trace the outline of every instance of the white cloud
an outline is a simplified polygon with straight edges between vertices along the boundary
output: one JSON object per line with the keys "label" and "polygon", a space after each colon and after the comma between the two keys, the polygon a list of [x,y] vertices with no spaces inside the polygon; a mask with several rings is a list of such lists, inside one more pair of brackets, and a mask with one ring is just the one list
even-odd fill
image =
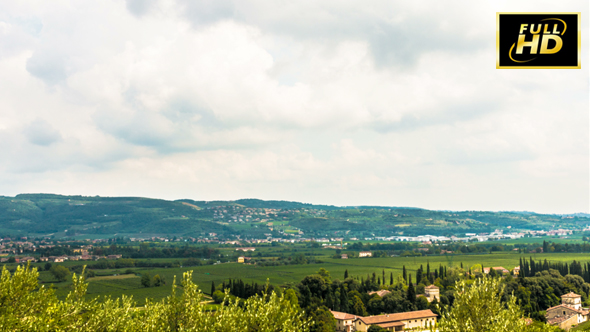
{"label": "white cloud", "polygon": [[[369,4],[337,1],[311,2],[208,1],[204,2],[127,0],[95,3],[65,2],[59,5],[31,2],[0,4],[0,76],[11,78],[0,80],[0,183],[5,195],[28,191],[100,195],[137,195],[169,198],[232,199],[244,197],[299,200],[342,205],[405,205],[444,209],[537,210],[547,212],[589,211],[588,72],[584,70],[542,71],[495,70],[495,12],[548,7],[548,2],[519,3],[450,1],[440,2],[373,2]],[[588,4],[560,3],[559,11],[588,11]],[[587,35],[587,23],[583,20],[583,35]]]}

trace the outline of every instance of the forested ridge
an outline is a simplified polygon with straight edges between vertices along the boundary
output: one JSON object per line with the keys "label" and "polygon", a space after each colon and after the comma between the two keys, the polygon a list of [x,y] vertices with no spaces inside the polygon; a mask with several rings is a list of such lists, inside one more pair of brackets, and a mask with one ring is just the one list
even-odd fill
{"label": "forested ridge", "polygon": [[[135,197],[66,196],[47,194],[23,194],[13,197],[0,197],[0,235],[31,235],[64,237],[71,236],[111,236],[115,234],[128,234],[136,236],[173,235],[192,237],[203,237],[213,233],[220,237],[230,237],[239,235],[243,238],[266,238],[270,233],[274,238],[300,232],[306,236],[324,236],[328,233],[361,237],[366,236],[419,235],[427,232],[432,235],[445,235],[486,232],[490,232],[496,229],[513,229],[550,230],[557,226],[573,229],[581,229],[590,223],[590,218],[585,215],[564,216],[517,212],[454,211],[435,211],[417,208],[395,207],[348,206],[341,207],[282,201],[266,201],[254,199],[245,199],[233,201],[196,201],[187,199],[174,201]],[[277,223],[272,227],[266,227],[268,222]]]}

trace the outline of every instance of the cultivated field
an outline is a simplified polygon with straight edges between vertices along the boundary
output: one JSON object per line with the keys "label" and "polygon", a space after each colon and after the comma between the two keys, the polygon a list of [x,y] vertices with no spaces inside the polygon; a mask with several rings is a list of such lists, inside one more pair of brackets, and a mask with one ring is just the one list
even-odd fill
{"label": "cultivated field", "polygon": [[[428,262],[432,270],[440,265],[447,266],[458,266],[462,263],[465,268],[478,264],[488,267],[493,266],[502,266],[508,269],[512,269],[519,264],[519,257],[527,258],[532,257],[536,260],[560,261],[569,262],[574,260],[586,262],[590,259],[590,255],[576,253],[540,254],[495,253],[494,254],[460,255],[417,257],[359,258],[344,260],[325,257],[318,257],[325,263],[315,264],[271,266],[267,267],[234,263],[177,268],[131,268],[136,274],[123,274],[128,269],[96,270],[97,277],[89,278],[88,297],[107,296],[118,297],[122,295],[131,295],[138,301],[138,305],[143,305],[146,298],[158,300],[170,294],[171,286],[174,277],[180,282],[183,272],[193,270],[193,279],[205,293],[209,293],[213,281],[217,286],[229,279],[241,279],[247,283],[255,282],[263,285],[267,280],[274,285],[295,284],[307,275],[315,273],[321,268],[328,270],[333,278],[342,279],[346,269],[351,276],[365,277],[375,271],[379,277],[385,270],[387,283],[391,272],[396,277],[402,273],[402,267],[405,265],[408,272],[414,274],[416,269],[422,264],[425,269]],[[47,285],[53,283],[59,296],[65,296],[70,290],[70,281],[58,283],[48,271],[42,271],[40,279]],[[143,288],[139,275],[146,272],[153,276],[157,274],[165,279],[166,286]]]}

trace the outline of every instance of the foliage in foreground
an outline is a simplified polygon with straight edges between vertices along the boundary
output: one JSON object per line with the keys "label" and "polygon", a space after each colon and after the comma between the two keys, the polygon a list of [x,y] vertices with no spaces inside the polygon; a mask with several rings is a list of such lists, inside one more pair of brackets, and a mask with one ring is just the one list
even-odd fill
{"label": "foliage in foreground", "polygon": [[203,294],[192,281],[192,271],[184,273],[182,282],[183,294],[176,297],[176,290],[179,286],[173,285],[172,294],[161,302],[147,302],[144,308],[136,308],[136,303],[130,296],[115,300],[108,298],[101,302],[95,300],[84,300],[88,285],[82,276],[73,275],[73,289],[64,301],[58,300],[53,290],[43,286],[38,287],[38,269],[27,267],[18,267],[13,275],[4,267],[0,279],[0,331],[191,331],[308,331],[310,323],[290,300],[273,292],[264,296],[254,296],[243,302],[229,300],[228,306],[222,306],[215,312],[206,312]]}
{"label": "foliage in foreground", "polygon": [[502,303],[503,287],[499,278],[486,277],[472,282],[465,280],[461,280],[456,283],[456,297],[452,307],[443,314],[440,320],[439,327],[439,332],[493,332],[516,331],[543,332],[560,331],[559,328],[544,324],[527,325],[523,311],[517,303],[517,298],[511,295],[506,303]]}

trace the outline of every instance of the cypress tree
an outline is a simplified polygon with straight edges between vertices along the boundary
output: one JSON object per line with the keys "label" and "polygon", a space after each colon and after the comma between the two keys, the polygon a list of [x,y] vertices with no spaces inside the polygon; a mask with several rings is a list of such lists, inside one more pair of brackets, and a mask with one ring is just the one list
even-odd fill
{"label": "cypress tree", "polygon": [[403,269],[402,276],[405,282],[407,282],[407,272],[404,264]]}
{"label": "cypress tree", "polygon": [[212,281],[211,290],[211,291],[210,295],[214,295],[212,294],[214,293],[216,289],[215,290],[215,285],[214,281]]}
{"label": "cypress tree", "polygon": [[385,285],[385,273],[383,268],[382,273],[382,277],[383,285]]}
{"label": "cypress tree", "polygon": [[543,244],[543,253],[547,253],[548,251],[548,244],[544,239]]}
{"label": "cypress tree", "polygon": [[344,289],[344,285],[341,285],[340,288],[340,310],[343,312],[349,312],[349,302],[348,295],[345,288]]}
{"label": "cypress tree", "polygon": [[416,275],[416,284],[419,284],[421,282],[422,278],[422,264],[418,270],[417,268]]}
{"label": "cypress tree", "polygon": [[408,288],[407,293],[407,300],[414,304],[416,300],[416,294],[415,289],[411,280],[411,274]]}
{"label": "cypress tree", "polygon": [[393,280],[393,275],[391,271],[390,276],[390,285],[393,285],[394,281]]}
{"label": "cypress tree", "polygon": [[333,301],[332,292],[330,288],[329,288],[327,293],[325,301],[326,307],[331,308],[329,309],[334,310],[334,305]]}
{"label": "cypress tree", "polygon": [[350,276],[348,276],[348,271],[346,268],[344,275],[344,279],[346,279]]}

